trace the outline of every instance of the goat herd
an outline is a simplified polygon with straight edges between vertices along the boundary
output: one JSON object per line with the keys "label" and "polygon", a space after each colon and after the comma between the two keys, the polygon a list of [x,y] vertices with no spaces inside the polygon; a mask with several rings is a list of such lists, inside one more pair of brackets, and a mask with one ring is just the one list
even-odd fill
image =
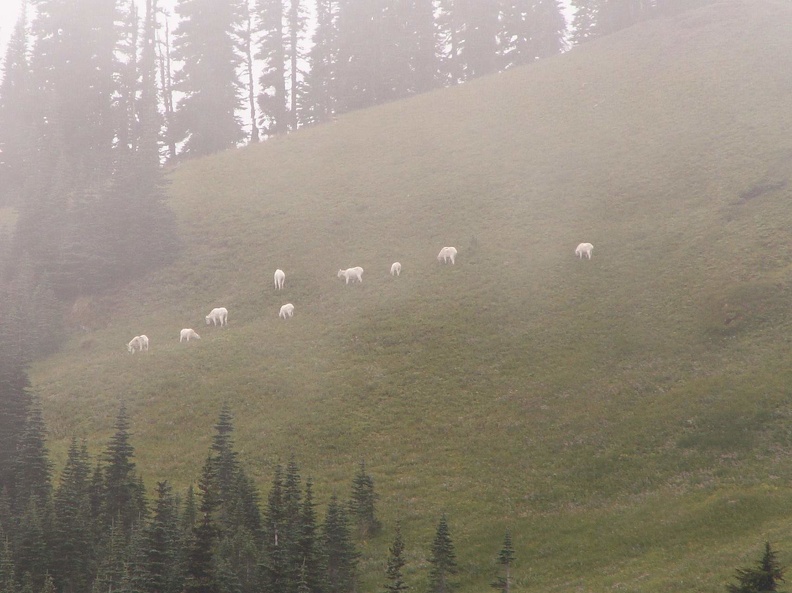
{"label": "goat herd", "polygon": [[[228,311],[225,307],[213,308],[205,318],[206,324],[226,326],[228,322]],[[359,266],[338,271],[337,276],[345,279],[345,283],[349,284],[350,280],[362,283],[363,268]],[[149,347],[149,338],[145,335],[136,336],[128,343],[127,348],[130,353],[148,351]],[[458,252],[454,246],[442,247],[437,257],[438,262],[455,264],[455,259]],[[575,255],[581,259],[585,256],[587,259],[591,259],[593,247],[592,243],[580,243],[575,250]],[[191,328],[181,329],[179,343],[188,342],[192,339],[200,339],[200,335]],[[280,307],[279,316],[282,320],[294,317],[294,306],[291,302]],[[277,290],[284,289],[285,275],[282,269],[277,269],[274,274],[274,283]],[[390,272],[392,276],[400,276],[402,266],[400,262],[394,262],[391,267]]]}

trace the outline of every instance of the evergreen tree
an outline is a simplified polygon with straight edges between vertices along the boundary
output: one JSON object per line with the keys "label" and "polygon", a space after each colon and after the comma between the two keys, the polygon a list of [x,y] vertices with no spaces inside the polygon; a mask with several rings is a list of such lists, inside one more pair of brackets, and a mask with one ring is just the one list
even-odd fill
{"label": "evergreen tree", "polygon": [[434,4],[432,0],[410,0],[407,30],[408,39],[412,41],[411,52],[411,64],[412,76],[411,87],[414,93],[424,93],[436,87],[439,82],[438,77],[439,63],[436,51],[437,39],[435,33],[435,25]]}
{"label": "evergreen tree", "polygon": [[289,92],[289,128],[295,131],[301,122],[301,114],[303,110],[304,76],[302,65],[307,59],[307,54],[303,48],[308,19],[306,10],[302,0],[288,0],[288,9],[287,13],[288,31],[286,54],[288,58]]}
{"label": "evergreen tree", "polygon": [[39,509],[43,509],[49,502],[51,494],[51,465],[45,443],[45,428],[40,403],[37,398],[29,408],[27,418],[18,444],[15,475],[16,482],[15,487],[16,504],[19,509],[25,508],[31,500],[35,502]]}
{"label": "evergreen tree", "polygon": [[181,153],[187,156],[201,156],[234,147],[243,139],[241,123],[235,112],[241,104],[240,98],[241,86],[236,74],[242,64],[242,58],[237,50],[236,31],[241,28],[244,14],[239,0],[177,0],[176,11],[181,18],[174,34],[174,58],[184,64],[174,79],[174,90],[183,94],[177,105],[175,127],[176,139],[185,141]]}
{"label": "evergreen tree", "polygon": [[503,574],[497,577],[496,581],[490,585],[503,593],[510,593],[512,583],[511,568],[515,558],[510,532],[507,531],[504,538],[504,543],[499,553],[497,563],[503,567]]}
{"label": "evergreen tree", "polygon": [[565,46],[565,38],[567,30],[566,20],[563,14],[561,3],[557,0],[534,0],[532,11],[532,16],[534,24],[532,37],[531,52],[537,59],[543,59],[561,53]]}
{"label": "evergreen tree", "polygon": [[499,11],[497,2],[491,1],[469,0],[457,0],[454,4],[454,9],[459,10],[462,21],[462,28],[459,34],[460,38],[459,59],[463,66],[463,75],[466,80],[494,73],[497,68],[497,44]]}
{"label": "evergreen tree", "polygon": [[28,56],[29,44],[27,13],[27,0],[21,3],[19,16],[7,46],[0,85],[0,148],[3,152],[0,161],[0,204],[19,206],[23,189],[30,171],[32,154],[31,150],[29,124],[31,117],[31,85]]}
{"label": "evergreen tree", "polygon": [[738,583],[727,585],[727,592],[732,593],[765,593],[778,591],[779,584],[784,581],[783,575],[786,569],[778,563],[777,554],[771,547],[770,543],[766,541],[764,552],[761,559],[757,563],[755,567],[736,570],[735,578]]}
{"label": "evergreen tree", "polygon": [[309,67],[305,82],[305,98],[303,104],[303,121],[307,124],[323,123],[329,120],[336,110],[338,43],[337,17],[338,9],[338,0],[316,0],[315,9],[315,25],[311,48],[308,57]]}
{"label": "evergreen tree", "polygon": [[99,555],[97,572],[91,588],[92,593],[106,593],[122,589],[122,585],[125,575],[125,566],[127,559],[127,536],[124,532],[123,526],[119,523],[113,523],[110,528],[107,544],[103,546]]}
{"label": "evergreen tree", "polygon": [[300,520],[301,528],[298,545],[297,559],[300,565],[299,572],[298,593],[303,589],[308,593],[320,593],[325,590],[325,578],[326,568],[323,561],[321,542],[319,537],[316,510],[313,498],[313,482],[309,477],[306,481]]}
{"label": "evergreen tree", "polygon": [[458,572],[455,553],[446,518],[444,514],[440,519],[432,545],[429,561],[431,565],[429,578],[430,582],[429,592],[434,593],[449,593],[455,589],[450,577]]}
{"label": "evergreen tree", "polygon": [[16,572],[12,554],[11,546],[8,538],[3,533],[0,529],[0,593],[18,593],[19,587],[16,578]]}
{"label": "evergreen tree", "polygon": [[404,544],[399,523],[397,523],[393,545],[389,549],[389,557],[387,562],[385,591],[388,593],[400,593],[410,588],[404,581],[402,572],[406,562],[403,556],[404,552]]}
{"label": "evergreen tree", "polygon": [[216,466],[210,458],[206,460],[198,486],[200,493],[199,519],[193,533],[193,540],[188,559],[184,589],[184,593],[221,593],[216,576],[214,550],[218,537],[219,532],[215,517],[220,503],[218,494],[216,490],[217,477],[214,473]]}
{"label": "evergreen tree", "polygon": [[22,362],[0,350],[0,408],[3,412],[0,416],[0,490],[6,489],[10,495],[16,482],[16,453],[25,430],[25,422],[28,415],[28,408],[30,404],[30,396],[27,391],[29,385],[27,375],[22,366]]}
{"label": "evergreen tree", "polygon": [[258,103],[262,117],[261,126],[265,133],[270,136],[285,133],[288,129],[287,98],[285,66],[286,62],[286,52],[284,22],[284,7],[283,0],[256,0],[254,9],[257,16],[260,41],[255,57],[259,61],[261,72],[259,79],[259,90]]}
{"label": "evergreen tree", "polygon": [[170,486],[167,481],[161,481],[157,483],[156,496],[152,519],[145,532],[146,546],[146,565],[147,569],[146,584],[146,590],[158,593],[179,593],[182,587],[181,571],[178,565],[178,553],[180,541],[178,533],[178,517],[176,503]]}
{"label": "evergreen tree", "polygon": [[264,541],[262,551],[261,580],[265,591],[272,592],[279,592],[288,590],[288,550],[286,544],[288,537],[285,533],[286,519],[283,488],[283,469],[279,464],[275,469],[271,488],[268,495],[267,506],[264,514],[263,535]]}
{"label": "evergreen tree", "polygon": [[39,589],[43,586],[43,578],[50,564],[51,558],[46,534],[50,531],[49,518],[50,512],[49,499],[43,502],[33,496],[28,502],[25,512],[21,514],[17,528],[15,562],[17,572],[22,578],[24,582],[32,588]]}
{"label": "evergreen tree", "polygon": [[574,10],[572,25],[572,29],[571,40],[573,44],[577,45],[593,38],[596,36],[596,20],[598,0],[571,0],[570,5]]}
{"label": "evergreen tree", "polygon": [[365,461],[361,461],[358,471],[353,479],[351,499],[349,504],[350,514],[356,526],[359,537],[366,539],[377,534],[381,528],[381,524],[376,517],[375,504],[377,497],[374,491],[374,483],[372,477],[366,473]]}
{"label": "evergreen tree", "polygon": [[378,103],[381,90],[381,71],[383,47],[389,43],[393,44],[393,31],[383,32],[383,23],[382,0],[339,0],[338,23],[338,34],[339,44],[337,66],[338,81],[336,98],[338,111],[342,113],[364,108]]}
{"label": "evergreen tree", "polygon": [[89,495],[89,461],[85,444],[78,446],[76,439],[72,439],[64,468],[59,478],[59,484],[54,496],[54,516],[51,547],[53,551],[53,576],[61,591],[65,593],[81,593],[87,589],[89,570],[93,556],[92,551],[93,547],[91,513]]}
{"label": "evergreen tree", "polygon": [[41,589],[41,593],[56,593],[55,583],[51,575],[47,573],[44,578],[44,583]]}
{"label": "evergreen tree", "polygon": [[435,52],[437,63],[437,73],[438,83],[442,86],[454,85],[464,81],[464,67],[460,56],[462,44],[462,17],[461,12],[458,8],[464,0],[438,0],[437,13],[435,17]]}
{"label": "evergreen tree", "polygon": [[114,426],[115,434],[111,439],[105,454],[104,489],[104,517],[107,525],[118,519],[121,523],[122,533],[130,534],[132,528],[140,519],[145,510],[143,493],[140,488],[135,471],[135,464],[132,460],[135,451],[130,442],[129,423],[125,405],[122,404]]}
{"label": "evergreen tree", "polygon": [[241,46],[244,56],[244,64],[247,81],[247,92],[249,115],[249,119],[251,123],[250,143],[257,143],[259,139],[258,117],[256,107],[256,88],[254,77],[253,38],[254,31],[253,22],[253,12],[251,9],[251,0],[244,0],[243,5],[243,17],[244,27],[240,33],[240,40]]}
{"label": "evergreen tree", "polygon": [[333,495],[329,501],[322,533],[322,538],[325,555],[326,576],[325,580],[327,593],[349,593],[355,590],[357,581],[357,568],[359,556],[351,537],[347,516],[343,506],[339,504],[337,497]]}

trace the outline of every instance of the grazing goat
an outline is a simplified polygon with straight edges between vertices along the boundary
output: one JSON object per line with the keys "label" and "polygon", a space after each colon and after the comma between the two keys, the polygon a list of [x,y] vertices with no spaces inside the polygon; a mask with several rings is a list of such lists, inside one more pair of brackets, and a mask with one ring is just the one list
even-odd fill
{"label": "grazing goat", "polygon": [[281,269],[277,269],[274,274],[274,280],[276,289],[280,290],[284,288],[285,274]]}
{"label": "grazing goat", "polygon": [[201,339],[199,334],[190,328],[186,328],[181,330],[180,335],[180,343],[185,342],[183,341],[189,342],[191,338]]}
{"label": "grazing goat", "polygon": [[392,276],[400,276],[401,269],[402,267],[400,263],[401,262],[394,262],[391,267],[390,272]]}
{"label": "grazing goat", "polygon": [[593,247],[592,243],[581,243],[576,247],[575,253],[578,257],[582,259],[585,254],[587,259],[591,259]]}
{"label": "grazing goat", "polygon": [[437,257],[438,261],[441,261],[446,264],[449,260],[453,265],[455,262],[455,258],[457,254],[457,249],[454,247],[447,247],[442,248]]}
{"label": "grazing goat", "polygon": [[136,336],[128,343],[128,351],[131,353],[138,351],[142,352],[144,350],[148,351],[149,343],[148,337],[144,335]]}
{"label": "grazing goat", "polygon": [[336,277],[345,279],[345,284],[349,283],[351,279],[357,279],[358,282],[362,283],[363,268],[358,266],[344,270],[339,269]]}
{"label": "grazing goat", "polygon": [[294,311],[294,305],[290,303],[286,303],[280,308],[279,315],[280,318],[285,319],[293,317]]}
{"label": "grazing goat", "polygon": [[227,324],[228,310],[225,307],[215,308],[205,318],[207,326],[211,323],[215,326],[219,323],[221,327]]}

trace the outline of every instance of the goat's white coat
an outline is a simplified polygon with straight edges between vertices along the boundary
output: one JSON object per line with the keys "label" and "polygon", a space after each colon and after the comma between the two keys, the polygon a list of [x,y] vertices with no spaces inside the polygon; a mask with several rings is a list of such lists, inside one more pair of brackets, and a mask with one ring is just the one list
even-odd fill
{"label": "goat's white coat", "polygon": [[446,264],[449,260],[453,265],[455,262],[455,258],[458,252],[456,248],[451,246],[446,246],[441,249],[437,257],[438,261],[441,261]]}
{"label": "goat's white coat", "polygon": [[191,338],[200,339],[200,335],[191,328],[186,328],[181,330],[180,335],[180,344],[184,341],[189,342]]}
{"label": "goat's white coat", "polygon": [[277,290],[283,289],[284,285],[285,278],[285,274],[282,269],[277,269],[274,274],[274,280],[275,286]]}
{"label": "goat's white coat", "polygon": [[392,276],[400,276],[400,274],[402,266],[400,262],[394,262],[390,268],[390,272]]}
{"label": "goat's white coat", "polygon": [[211,323],[216,326],[219,323],[221,327],[227,324],[228,310],[223,307],[215,308],[205,318],[207,326]]}
{"label": "goat's white coat", "polygon": [[337,274],[338,278],[345,278],[345,284],[349,283],[351,279],[355,279],[359,282],[362,283],[363,268],[358,266],[344,270],[339,269]]}
{"label": "goat's white coat", "polygon": [[585,254],[587,259],[591,259],[593,247],[592,243],[580,243],[577,247],[575,251],[575,255],[582,259]]}
{"label": "goat's white coat", "polygon": [[286,303],[280,308],[279,315],[280,318],[285,319],[293,317],[294,311],[294,305],[290,303]]}
{"label": "goat's white coat", "polygon": [[128,343],[127,348],[130,353],[134,353],[136,350],[141,352],[144,350],[148,351],[149,345],[149,341],[148,337],[144,335],[139,335],[141,336],[136,336]]}

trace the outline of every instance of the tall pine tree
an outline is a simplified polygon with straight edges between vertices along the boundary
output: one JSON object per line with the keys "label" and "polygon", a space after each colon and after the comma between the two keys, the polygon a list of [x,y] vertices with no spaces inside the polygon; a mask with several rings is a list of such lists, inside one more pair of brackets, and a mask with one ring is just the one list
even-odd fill
{"label": "tall pine tree", "polygon": [[242,64],[242,57],[238,50],[237,31],[243,27],[244,11],[239,0],[177,0],[176,11],[180,18],[175,33],[173,57],[183,65],[175,75],[174,90],[183,94],[176,108],[174,133],[183,143],[181,154],[188,156],[201,156],[234,147],[243,139],[242,126],[235,112],[241,104],[241,86],[237,74]]}

